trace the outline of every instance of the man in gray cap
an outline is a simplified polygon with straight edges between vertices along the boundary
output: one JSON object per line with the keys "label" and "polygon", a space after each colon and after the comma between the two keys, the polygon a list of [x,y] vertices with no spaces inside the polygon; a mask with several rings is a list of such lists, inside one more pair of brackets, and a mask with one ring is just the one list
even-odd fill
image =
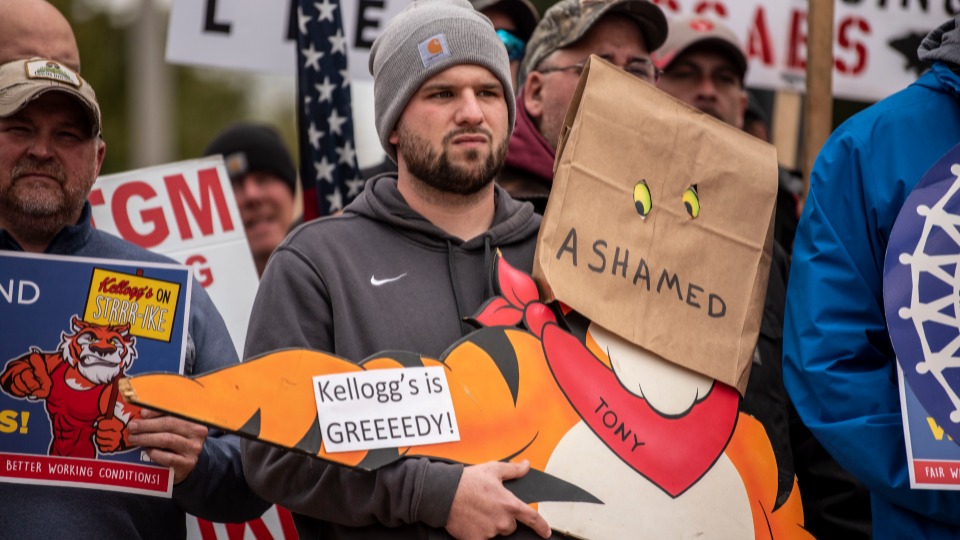
{"label": "man in gray cap", "polygon": [[[90,205],[86,200],[105,157],[100,111],[94,91],[72,68],[53,60],[34,58],[0,64],[0,250],[169,263],[175,262],[92,228]],[[47,485],[7,484],[0,491],[0,528],[7,537],[59,537],[67,525],[73,538],[138,538],[142,537],[185,538],[185,512],[215,521],[244,521],[258,516],[268,506],[247,489],[239,460],[239,442],[236,436],[219,434],[187,421],[144,410],[140,419],[129,420],[129,447],[139,446],[152,461],[173,468],[173,499],[119,492]],[[202,288],[195,283],[191,300],[185,372],[191,375],[236,364],[236,353],[224,323]],[[45,398],[56,387],[82,393],[72,379],[40,362],[16,373],[7,372],[1,382],[4,390],[25,399]]]}
{"label": "man in gray cap", "polygon": [[[490,295],[491,255],[498,249],[516,268],[531,270],[539,220],[529,205],[518,203],[492,182],[501,166],[515,115],[508,56],[490,21],[464,0],[417,0],[394,18],[372,47],[369,68],[373,75],[377,134],[385,151],[398,165],[398,173],[370,179],[363,193],[337,217],[312,221],[295,230],[275,252],[263,276],[252,313],[244,356],[249,359],[284,348],[306,348],[329,352],[356,362],[386,350],[404,350],[435,359],[471,330],[462,319],[473,314]],[[508,491],[502,482],[526,475],[528,463],[491,462],[469,466],[420,458],[406,458],[370,473],[352,470],[255,442],[244,442],[244,467],[248,482],[260,495],[293,511],[301,538],[423,538],[443,535],[443,529],[456,538],[484,538],[513,533],[521,537],[550,537],[550,530],[543,517]]]}
{"label": "man in gray cap", "polygon": [[701,16],[672,19],[669,26],[669,37],[660,49],[655,52],[655,61],[662,71],[659,88],[680,100],[737,128],[742,128],[744,115],[748,101],[744,85],[744,79],[747,69],[747,60],[734,33],[721,23]]}
{"label": "man in gray cap", "polygon": [[533,202],[538,212],[542,213],[552,184],[555,151],[566,110],[571,100],[584,64],[591,54],[598,55],[639,78],[653,84],[657,81],[658,71],[651,61],[650,53],[661,45],[667,37],[667,22],[660,8],[646,0],[600,0],[589,2],[577,0],[562,0],[547,11],[531,37],[519,74],[517,125],[510,142],[504,170],[497,181],[516,198]]}

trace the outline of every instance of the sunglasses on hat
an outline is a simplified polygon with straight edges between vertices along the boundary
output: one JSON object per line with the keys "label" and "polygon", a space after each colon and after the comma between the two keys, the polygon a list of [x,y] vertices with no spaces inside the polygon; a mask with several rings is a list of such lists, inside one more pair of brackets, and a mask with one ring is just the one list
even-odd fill
{"label": "sunglasses on hat", "polygon": [[495,31],[506,48],[508,53],[508,57],[510,61],[517,61],[522,60],[525,50],[525,42],[521,39],[509,31],[502,29]]}

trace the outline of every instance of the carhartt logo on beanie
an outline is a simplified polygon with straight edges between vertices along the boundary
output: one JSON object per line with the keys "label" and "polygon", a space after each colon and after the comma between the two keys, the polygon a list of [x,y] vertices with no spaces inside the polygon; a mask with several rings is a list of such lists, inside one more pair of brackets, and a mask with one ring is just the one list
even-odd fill
{"label": "carhartt logo on beanie", "polygon": [[418,46],[424,67],[427,68],[434,63],[450,56],[446,42],[445,36],[441,33],[426,40]]}
{"label": "carhartt logo on beanie", "polygon": [[396,162],[396,148],[389,142],[389,138],[409,100],[426,80],[441,72],[462,63],[483,66],[501,81],[509,115],[509,130],[514,129],[515,105],[509,61],[506,50],[489,19],[475,10],[467,0],[414,0],[410,5],[390,21],[370,51],[369,68],[374,80],[375,111],[377,132],[382,146],[390,158]]}

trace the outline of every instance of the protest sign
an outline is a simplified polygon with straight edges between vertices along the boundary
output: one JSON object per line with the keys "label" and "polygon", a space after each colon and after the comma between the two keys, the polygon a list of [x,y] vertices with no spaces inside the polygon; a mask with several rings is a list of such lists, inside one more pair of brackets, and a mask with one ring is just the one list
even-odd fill
{"label": "protest sign", "polygon": [[339,452],[432,444],[460,440],[445,372],[442,367],[413,368],[369,371],[315,376],[313,380],[321,432],[328,452]]}
{"label": "protest sign", "polygon": [[[275,3],[252,0],[176,0],[172,6],[166,54],[168,62],[293,75],[296,71],[296,36],[302,24],[296,9],[297,0],[284,0]],[[343,36],[329,36],[347,50],[350,80],[369,80],[368,59],[372,44],[389,20],[409,4],[409,0],[325,0],[319,3],[322,14],[338,8],[343,18],[344,32]]]}
{"label": "protest sign", "polygon": [[258,281],[257,274],[228,176],[220,155],[103,176],[97,180],[89,196],[94,226],[137,245],[168,256],[193,268],[196,279],[206,290],[226,323],[237,352],[241,354]]}
{"label": "protest sign", "polygon": [[960,490],[960,447],[938,422],[924,408],[913,389],[906,383],[902,366],[898,364],[899,386],[911,489]]}
{"label": "protest sign", "polygon": [[[900,379],[905,432],[911,461],[917,463],[932,450],[935,455],[943,457],[942,433],[946,433],[954,448],[946,448],[955,460],[960,457],[960,390],[960,353],[958,347],[958,332],[960,328],[960,306],[957,302],[957,278],[960,268],[960,144],[940,158],[924,175],[904,203],[891,232],[884,262],[883,299],[888,329],[902,375]],[[911,467],[912,486],[944,489],[947,485],[960,486],[952,476],[934,474],[922,467]],[[932,419],[930,429],[940,430],[936,443],[922,430],[928,416]],[[960,462],[954,462],[949,470],[960,470]]]}
{"label": "protest sign", "polygon": [[[913,82],[923,69],[916,57],[916,51],[924,35],[960,12],[960,2],[953,0],[938,2],[888,2],[884,0],[843,0],[834,3],[834,50],[833,88],[835,97],[865,101],[879,100]],[[750,87],[801,92],[805,89],[808,25],[808,2],[804,0],[755,0],[745,1],[719,0],[654,0],[668,16],[699,14],[718,19],[731,28],[738,37],[747,54],[749,65],[746,83]]]}
{"label": "protest sign", "polygon": [[[834,92],[836,96],[867,101],[878,100],[904,87],[916,79],[922,68],[916,58],[916,49],[925,34],[960,12],[960,0],[895,2],[879,0],[844,0],[836,3],[834,22]],[[296,72],[295,37],[299,23],[294,0],[286,0],[279,10],[276,4],[245,0],[175,0],[168,33],[167,60],[176,63],[291,74]],[[807,41],[807,0],[655,0],[668,17],[698,13],[721,20],[734,31],[745,48],[749,59],[747,84],[752,87],[776,90],[804,91]],[[339,5],[343,16],[350,78],[357,81],[370,79],[367,63],[370,47],[388,21],[408,4],[410,0],[342,0]],[[325,0],[323,6],[337,5],[331,0]]]}
{"label": "protest sign", "polygon": [[145,453],[126,445],[128,421],[139,416],[140,409],[121,398],[116,387],[121,376],[162,371],[182,374],[191,288],[190,269],[176,265],[0,252],[0,318],[3,322],[4,336],[0,351],[0,482],[77,486],[166,497],[171,497],[173,478],[169,468],[152,464]]}
{"label": "protest sign", "polygon": [[777,189],[777,162],[773,147],[663,93],[595,56],[590,57],[568,110],[558,147],[553,185],[540,232],[533,273],[548,300],[556,298],[615,334],[668,360],[739,389],[743,394],[756,345],[769,271],[773,214]]}

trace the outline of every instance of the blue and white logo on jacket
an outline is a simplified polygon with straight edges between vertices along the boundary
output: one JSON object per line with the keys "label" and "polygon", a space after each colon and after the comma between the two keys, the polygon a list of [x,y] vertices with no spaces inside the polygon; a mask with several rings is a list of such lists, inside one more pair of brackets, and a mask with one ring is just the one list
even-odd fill
{"label": "blue and white logo on jacket", "polygon": [[930,168],[905,201],[891,232],[884,263],[883,293],[885,313],[891,340],[907,382],[926,410],[953,439],[960,444],[960,144],[949,151]]}

